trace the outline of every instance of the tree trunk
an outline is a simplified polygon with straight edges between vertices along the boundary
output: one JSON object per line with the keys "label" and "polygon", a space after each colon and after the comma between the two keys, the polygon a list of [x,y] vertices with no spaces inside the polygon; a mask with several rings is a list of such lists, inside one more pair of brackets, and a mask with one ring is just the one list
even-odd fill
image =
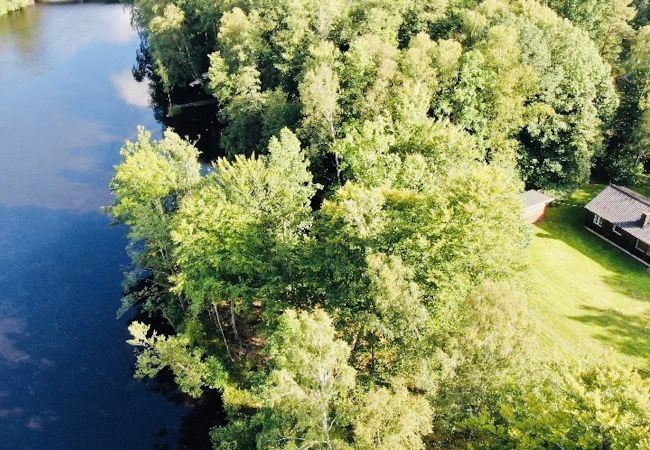
{"label": "tree trunk", "polygon": [[241,340],[238,333],[236,322],[236,316],[235,314],[233,301],[231,299],[230,304],[230,314],[231,324],[233,331],[235,337],[238,343],[241,345]]}
{"label": "tree trunk", "polygon": [[231,360],[232,361],[233,360],[227,341],[223,328],[220,318],[217,305],[214,303],[212,303],[212,308],[216,321],[216,322],[221,333],[222,337],[228,356]]}

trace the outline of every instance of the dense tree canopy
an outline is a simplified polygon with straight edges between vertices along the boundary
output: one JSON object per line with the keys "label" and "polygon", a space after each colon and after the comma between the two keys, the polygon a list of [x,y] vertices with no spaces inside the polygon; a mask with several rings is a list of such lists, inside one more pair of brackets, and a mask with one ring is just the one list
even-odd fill
{"label": "dense tree canopy", "polygon": [[[206,389],[221,390],[229,421],[211,433],[216,448],[228,449],[362,449],[482,447],[644,448],[650,419],[643,410],[650,389],[644,380],[620,367],[557,367],[531,359],[525,350],[527,333],[520,292],[514,285],[524,261],[528,235],[519,194],[525,186],[565,189],[587,180],[596,162],[612,176],[637,173],[648,154],[650,72],[647,29],[639,27],[633,4],[624,0],[539,2],[535,0],[373,0],[219,0],[135,0],[135,20],[144,32],[155,70],[170,95],[179,85],[198,84],[219,102],[222,156],[202,171],[197,149],[170,130],[157,142],[145,131],[125,147],[111,187],[116,199],[109,211],[118,222],[129,225],[134,266],[123,308],[139,303],[146,313],[163,316],[175,332],[166,336],[137,321],[131,326],[132,344],[139,348],[137,377],[151,377],[171,369],[181,390],[196,397]],[[623,126],[622,113],[635,117]],[[633,381],[627,390],[621,381],[626,377]]]}
{"label": "dense tree canopy", "polygon": [[317,181],[327,184],[338,175],[325,169],[332,158],[340,172],[341,160],[334,143],[378,125],[389,135],[388,153],[410,146],[412,140],[431,121],[457,126],[475,141],[481,159],[504,161],[517,165],[527,186],[568,187],[588,179],[595,158],[602,156],[612,132],[612,120],[619,101],[614,80],[625,75],[628,43],[638,41],[634,27],[636,10],[629,0],[552,0],[546,3],[558,13],[534,0],[450,1],[427,3],[426,7],[416,0],[365,3],[343,0],[326,2],[290,1],[215,2],[197,9],[193,2],[172,2],[163,7],[155,2],[136,2],[137,21],[147,34],[156,66],[168,88],[197,80],[220,101],[223,125],[222,146],[233,154],[264,150],[267,140],[285,126],[293,129],[308,149],[318,170]]}
{"label": "dense tree canopy", "polygon": [[632,0],[548,0],[547,4],[562,16],[568,19],[574,24],[587,32],[600,49],[601,53],[606,60],[615,66],[619,64],[619,60],[625,41],[633,37],[634,33],[631,21],[635,18],[637,11],[632,4]]}

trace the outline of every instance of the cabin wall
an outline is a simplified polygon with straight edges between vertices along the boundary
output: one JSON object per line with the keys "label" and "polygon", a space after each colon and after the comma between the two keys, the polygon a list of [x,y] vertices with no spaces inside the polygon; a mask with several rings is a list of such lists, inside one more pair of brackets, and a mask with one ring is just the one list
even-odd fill
{"label": "cabin wall", "polygon": [[613,230],[613,224],[603,218],[602,221],[602,227],[597,225],[593,222],[594,214],[586,209],[585,216],[585,226],[618,245],[633,255],[650,264],[650,255],[636,249],[636,243],[637,239],[622,230],[621,235],[616,234]]}
{"label": "cabin wall", "polygon": [[530,208],[524,211],[524,217],[527,223],[531,224],[535,223],[543,218],[545,211],[546,207],[545,203],[541,205]]}

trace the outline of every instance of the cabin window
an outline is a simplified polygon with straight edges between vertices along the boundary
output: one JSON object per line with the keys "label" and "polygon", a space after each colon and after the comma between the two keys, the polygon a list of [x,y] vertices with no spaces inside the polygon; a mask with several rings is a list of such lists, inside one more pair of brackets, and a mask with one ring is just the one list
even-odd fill
{"label": "cabin window", "polygon": [[602,217],[598,216],[600,215],[595,215],[594,214],[593,223],[599,226],[602,226]]}
{"label": "cabin window", "polygon": [[619,226],[615,225],[614,224],[612,229],[615,234],[620,235],[621,235],[621,228]]}
{"label": "cabin window", "polygon": [[646,253],[650,254],[650,245],[637,239],[635,248],[640,251]]}

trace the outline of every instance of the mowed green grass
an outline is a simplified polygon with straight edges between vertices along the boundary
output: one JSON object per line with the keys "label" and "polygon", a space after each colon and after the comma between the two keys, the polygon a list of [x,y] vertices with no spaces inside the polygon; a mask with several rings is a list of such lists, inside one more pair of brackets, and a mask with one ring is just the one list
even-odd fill
{"label": "mowed green grass", "polygon": [[[578,191],[567,201],[580,206],[558,205],[548,209],[545,218],[534,226],[534,235],[530,248],[530,264],[527,281],[529,309],[536,325],[538,350],[544,358],[588,359],[594,361],[607,357],[633,366],[646,373],[650,373],[650,275],[642,264],[587,231],[583,225],[584,204],[603,189],[604,185],[591,185]],[[636,188],[641,192],[648,193],[648,188]]]}

